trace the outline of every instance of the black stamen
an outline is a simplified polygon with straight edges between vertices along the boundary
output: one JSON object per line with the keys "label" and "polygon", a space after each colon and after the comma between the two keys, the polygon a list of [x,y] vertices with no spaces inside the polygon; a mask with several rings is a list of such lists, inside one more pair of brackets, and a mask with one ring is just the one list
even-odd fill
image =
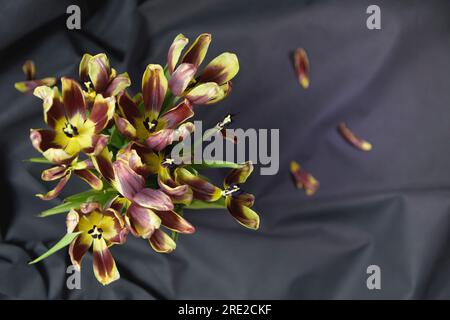
{"label": "black stamen", "polygon": [[150,120],[148,116],[143,122],[143,124],[147,131],[149,131],[151,133],[155,131],[158,124],[158,121],[155,119],[151,121]]}

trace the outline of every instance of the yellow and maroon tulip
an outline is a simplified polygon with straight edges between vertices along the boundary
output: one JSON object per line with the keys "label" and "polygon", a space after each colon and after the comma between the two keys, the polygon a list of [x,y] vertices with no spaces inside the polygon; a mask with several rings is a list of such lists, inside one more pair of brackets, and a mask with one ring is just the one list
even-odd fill
{"label": "yellow and maroon tulip", "polygon": [[68,231],[80,232],[78,236],[73,240],[69,248],[69,254],[73,265],[80,271],[82,259],[88,250],[93,247],[93,265],[94,273],[98,281],[104,285],[106,285],[120,278],[115,262],[109,249],[113,244],[124,244],[128,231],[120,214],[112,208],[102,209],[100,205],[91,204],[83,210],[71,210],[66,221],[68,222]]}
{"label": "yellow and maroon tulip", "polygon": [[259,228],[260,219],[257,213],[251,209],[255,199],[253,195],[242,191],[241,186],[247,179],[253,171],[253,166],[251,162],[246,162],[241,165],[240,168],[234,169],[228,174],[224,181],[224,189],[222,194],[226,199],[226,206],[233,217],[242,225],[248,228],[255,230]]}
{"label": "yellow and maroon tulip", "polygon": [[94,163],[104,178],[113,185],[124,198],[126,210],[125,219],[127,226],[134,236],[141,237],[145,239],[149,239],[150,243],[157,240],[159,251],[162,251],[161,242],[165,239],[171,244],[167,237],[162,236],[159,231],[155,235],[155,231],[159,229],[161,225],[171,230],[182,233],[192,233],[195,231],[194,227],[177,213],[174,210],[174,206],[171,197],[161,190],[146,188],[145,183],[145,178],[132,168],[142,168],[142,161],[137,154],[136,150],[131,149],[124,152],[119,152],[116,162],[111,162],[111,155],[106,148],[98,155],[93,157]]}
{"label": "yellow and maroon tulip", "polygon": [[44,85],[49,86],[54,86],[56,83],[56,77],[48,77],[40,79],[35,79],[36,70],[34,62],[28,59],[24,64],[22,68],[26,78],[26,81],[18,82],[15,83],[15,87],[18,91],[23,92],[32,92],[36,87]]}
{"label": "yellow and maroon tulip", "polygon": [[55,188],[51,190],[45,194],[37,194],[36,196],[44,200],[51,200],[57,197],[61,192],[67,183],[73,173],[78,176],[87,183],[95,190],[101,190],[103,186],[102,180],[91,171],[95,168],[90,160],[86,160],[78,162],[76,158],[71,164],[67,165],[65,164],[61,164],[48,169],[44,170],[41,175],[42,180],[47,181],[52,181],[59,180]]}
{"label": "yellow and maroon tulip", "polygon": [[[183,100],[177,105],[166,112],[162,113],[161,109],[167,90],[167,81],[160,65],[149,65],[144,73],[142,85],[142,97],[144,108],[138,108],[141,102],[140,97],[132,98],[126,93],[121,94],[118,99],[119,113],[115,118],[116,127],[121,133],[129,139],[145,144],[156,151],[160,151],[174,142],[184,138],[180,133],[189,134],[193,131],[193,124],[183,123],[194,115],[191,105],[188,100]],[[182,129],[177,128],[181,125]],[[185,129],[189,129],[187,133]]]}
{"label": "yellow and maroon tulip", "polygon": [[176,67],[182,51],[188,43],[188,39],[180,34],[174,40],[169,50],[168,57],[168,69],[171,76],[169,83],[169,88],[174,95],[187,98],[193,105],[210,104],[215,103],[226,97],[231,91],[231,80],[238,73],[239,67],[239,63],[236,55],[232,53],[226,52],[221,54],[212,60],[204,69],[199,76],[195,77],[199,66],[203,62],[211,42],[211,35],[206,33],[198,36],[194,42],[186,51],[181,59],[181,63]]}
{"label": "yellow and maroon tulip", "polygon": [[97,153],[101,151],[108,141],[108,137],[100,134],[100,133],[107,125],[113,116],[115,107],[115,99],[112,97],[105,98],[100,94],[96,96],[92,109],[88,118],[85,99],[80,85],[73,80],[68,78],[62,78],[62,97],[56,87],[52,89],[46,86],[37,87],[34,92],[35,95],[43,100],[44,120],[51,129],[31,129],[30,136],[33,146],[47,158],[50,162],[58,164],[69,163],[82,151],[91,154]]}
{"label": "yellow and maroon tulip", "polygon": [[[114,97],[116,96],[130,86],[131,82],[128,73],[125,72],[118,75],[115,69],[110,67],[110,63],[108,57],[103,53],[92,56],[89,54],[84,54],[80,63],[79,70],[79,75],[82,82],[89,84],[88,89],[89,89],[88,96],[90,98],[95,98],[95,94],[100,94],[105,97]],[[89,87],[92,83],[93,88]]]}

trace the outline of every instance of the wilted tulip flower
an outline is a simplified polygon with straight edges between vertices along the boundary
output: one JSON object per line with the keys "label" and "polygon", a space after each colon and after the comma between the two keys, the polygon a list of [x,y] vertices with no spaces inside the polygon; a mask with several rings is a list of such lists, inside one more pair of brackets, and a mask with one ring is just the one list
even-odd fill
{"label": "wilted tulip flower", "polygon": [[179,65],[177,66],[179,60],[183,49],[188,44],[188,40],[184,35],[180,34],[175,38],[168,52],[168,70],[170,75],[169,86],[173,95],[186,97],[192,104],[196,105],[216,103],[226,97],[231,91],[231,80],[235,77],[239,70],[239,63],[236,55],[232,53],[226,52],[219,55],[210,62],[197,77],[195,76],[207,53],[211,40],[211,34],[204,33],[198,36],[192,45],[187,50],[182,57]]}
{"label": "wilted tulip flower", "polygon": [[141,99],[140,94],[133,99],[126,93],[121,94],[118,99],[119,113],[115,118],[116,127],[122,134],[128,138],[145,144],[149,147],[157,151],[161,151],[167,146],[189,134],[194,130],[194,124],[184,122],[194,115],[190,102],[187,100],[183,100],[177,105],[166,112],[162,112],[161,108],[167,91],[167,82],[162,67],[158,65],[148,65],[142,79],[142,92],[143,108],[138,107],[141,103]]}
{"label": "wilted tulip flower", "polygon": [[42,180],[47,181],[54,181],[59,179],[59,181],[55,188],[50,191],[45,195],[41,194],[37,194],[38,197],[44,200],[51,200],[57,197],[61,192],[69,180],[73,172],[91,186],[95,190],[101,190],[103,186],[102,180],[91,171],[95,168],[90,160],[79,161],[76,159],[70,164],[61,164],[48,169],[44,170],[41,175]]}
{"label": "wilted tulip flower", "polygon": [[127,71],[118,75],[115,69],[110,67],[110,63],[108,57],[103,53],[92,56],[92,55],[86,53],[83,56],[79,66],[79,74],[81,81],[87,85],[88,89],[87,98],[94,100],[96,95],[100,94],[104,97],[114,97],[130,86],[131,82]]}
{"label": "wilted tulip flower", "polygon": [[30,129],[30,138],[35,149],[42,153],[49,161],[56,164],[69,163],[82,151],[91,154],[95,153],[102,149],[107,143],[109,137],[99,134],[106,126],[113,116],[115,107],[115,100],[113,97],[105,98],[100,94],[96,96],[92,110],[88,117],[85,99],[81,88],[79,84],[73,80],[68,78],[62,78],[62,97],[56,87],[52,88],[45,86],[37,87],[34,92],[35,95],[43,100],[44,116],[44,120],[51,129]]}
{"label": "wilted tulip flower", "polygon": [[240,168],[234,169],[228,174],[224,181],[224,188],[223,194],[226,198],[226,206],[233,217],[242,225],[251,229],[258,229],[260,221],[258,214],[250,208],[254,205],[255,198],[254,195],[244,192],[241,188],[241,186],[247,179],[253,171],[253,166],[251,162],[246,162],[241,165]]}
{"label": "wilted tulip flower", "polygon": [[170,197],[161,190],[152,189],[145,186],[145,178],[132,169],[132,166],[143,163],[135,151],[131,156],[135,158],[131,161],[125,157],[120,157],[114,162],[111,161],[111,155],[105,147],[102,153],[93,157],[95,165],[104,178],[124,197],[126,210],[125,220],[128,227],[132,234],[138,237],[148,239],[154,250],[158,252],[170,252],[174,250],[176,246],[175,242],[164,232],[159,229],[161,225],[171,230],[181,233],[192,233],[195,231],[194,227],[178,214],[174,210],[174,206]]}
{"label": "wilted tulip flower", "polygon": [[22,68],[26,78],[26,81],[18,82],[15,83],[15,87],[18,91],[23,92],[32,92],[36,87],[44,85],[51,86],[55,85],[56,81],[56,77],[48,77],[40,79],[35,79],[36,71],[35,65],[33,61],[27,60],[24,64]]}
{"label": "wilted tulip flower", "polygon": [[102,209],[100,204],[91,203],[82,209],[71,209],[66,220],[67,224],[68,232],[79,232],[78,236],[71,243],[69,249],[69,253],[72,264],[79,272],[81,269],[81,263],[84,256],[91,247],[93,248],[93,267],[95,276],[100,283],[106,285],[120,278],[116,265],[109,248],[115,244],[122,244],[126,241],[126,237],[128,232],[122,217],[117,211],[112,208]]}

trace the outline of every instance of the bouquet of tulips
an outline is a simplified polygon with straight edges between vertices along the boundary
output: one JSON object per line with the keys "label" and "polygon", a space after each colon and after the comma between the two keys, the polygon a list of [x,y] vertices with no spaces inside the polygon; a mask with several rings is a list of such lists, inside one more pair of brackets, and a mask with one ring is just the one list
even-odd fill
{"label": "bouquet of tulips", "polygon": [[[191,234],[196,228],[183,217],[183,209],[227,208],[236,221],[248,228],[255,229],[259,228],[259,217],[251,208],[254,202],[254,196],[241,190],[241,186],[252,172],[252,163],[208,162],[193,165],[191,161],[177,162],[169,156],[175,145],[189,137],[196,127],[187,120],[194,116],[196,106],[217,103],[230,94],[232,80],[238,72],[239,64],[236,55],[228,52],[222,53],[199,71],[211,41],[211,34],[202,34],[183,52],[189,40],[180,33],[169,47],[166,67],[149,63],[143,74],[140,94],[132,95],[127,91],[132,81],[127,73],[119,73],[113,68],[105,54],[83,55],[79,67],[79,81],[66,77],[61,77],[61,87],[58,88],[56,78],[35,79],[35,68],[32,61],[27,61],[23,68],[27,80],[15,84],[20,92],[31,92],[43,101],[44,120],[48,129],[30,129],[30,137],[33,147],[43,155],[28,161],[51,165],[41,174],[43,181],[59,181],[51,191],[36,196],[44,200],[56,199],[73,174],[91,186],[89,190],[66,198],[60,205],[42,212],[41,217],[67,212],[66,225],[67,231],[60,241],[31,263],[36,263],[68,245],[70,258],[76,270],[80,270],[83,257],[92,247],[94,275],[105,286],[120,277],[110,250],[112,246],[125,244],[128,234],[148,240],[155,252],[166,253],[174,251],[178,233]],[[220,187],[207,180],[202,169],[227,168],[231,170]],[[221,131],[228,121],[221,121],[213,130]],[[188,151],[181,159],[188,160],[193,156]]]}

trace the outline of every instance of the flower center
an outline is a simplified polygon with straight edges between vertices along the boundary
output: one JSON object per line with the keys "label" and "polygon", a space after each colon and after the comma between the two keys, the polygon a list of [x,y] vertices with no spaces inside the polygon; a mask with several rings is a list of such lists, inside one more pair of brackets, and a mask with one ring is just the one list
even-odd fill
{"label": "flower center", "polygon": [[229,196],[241,190],[239,186],[237,185],[230,185],[229,187],[222,191],[222,196]]}
{"label": "flower center", "polygon": [[88,231],[88,234],[94,239],[100,239],[102,238],[102,234],[103,232],[102,228],[99,228],[95,225],[93,225],[93,228]]}
{"label": "flower center", "polygon": [[78,131],[77,127],[74,126],[70,123],[68,121],[63,129],[64,134],[68,137],[71,138],[78,135]]}
{"label": "flower center", "polygon": [[158,121],[155,119],[151,121],[150,120],[148,116],[143,122],[144,127],[148,130],[147,131],[151,133],[155,131],[158,124]]}

